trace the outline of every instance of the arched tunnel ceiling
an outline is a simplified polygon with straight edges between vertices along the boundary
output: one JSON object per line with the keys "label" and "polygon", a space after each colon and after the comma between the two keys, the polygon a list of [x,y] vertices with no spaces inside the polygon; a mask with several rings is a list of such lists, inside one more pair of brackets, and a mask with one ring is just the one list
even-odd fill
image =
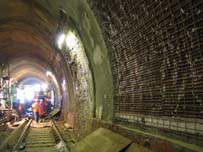
{"label": "arched tunnel ceiling", "polygon": [[12,60],[12,62],[10,62],[10,71],[11,75],[15,80],[13,81],[16,81],[24,78],[31,77],[36,77],[44,81],[47,81],[46,71],[49,71],[49,65],[45,62],[39,60],[41,59],[36,58],[32,58],[28,57],[24,58],[25,57],[19,57],[17,58]]}
{"label": "arched tunnel ceiling", "polygon": [[34,77],[46,82],[48,81],[45,74],[41,71],[32,67],[29,67],[27,68],[23,66],[20,68],[24,68],[18,72],[17,72],[12,75],[13,79],[12,78],[13,82],[17,81],[21,81],[25,79],[30,79],[28,78]]}
{"label": "arched tunnel ceiling", "polygon": [[35,76],[36,77],[31,76],[33,77],[25,77],[21,79],[18,79],[18,82],[15,83],[19,86],[28,85],[43,84],[47,84],[47,82]]}
{"label": "arched tunnel ceiling", "polygon": [[9,30],[5,32],[0,32],[0,36],[1,46],[0,59],[4,61],[9,61],[15,58],[21,57],[24,56],[29,56],[33,57],[40,58],[43,60],[48,62],[50,58],[50,53],[52,50],[52,48],[46,42],[42,40],[37,36],[27,32],[26,31],[24,32],[16,30],[8,29],[1,29],[4,30]]}
{"label": "arched tunnel ceiling", "polygon": [[0,60],[1,64],[9,64],[11,76],[16,80],[20,80],[31,77],[34,77],[47,82],[46,71],[52,69],[51,64],[55,55],[55,51],[53,45],[54,40],[53,38],[55,30],[55,22],[50,16],[41,6],[36,3],[32,1],[15,1],[10,0],[6,1],[1,1],[0,4]]}

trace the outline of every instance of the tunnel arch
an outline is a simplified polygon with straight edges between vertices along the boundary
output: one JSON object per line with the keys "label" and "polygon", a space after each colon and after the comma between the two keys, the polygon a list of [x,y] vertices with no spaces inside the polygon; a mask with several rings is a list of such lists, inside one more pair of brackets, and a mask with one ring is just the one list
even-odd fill
{"label": "tunnel arch", "polygon": [[[0,2],[0,61],[6,64],[11,64],[11,74],[22,82],[28,81],[31,76],[42,80],[47,81],[45,73],[47,69],[52,72],[56,79],[58,91],[62,101],[63,107],[62,112],[63,120],[73,127],[79,136],[84,136],[97,127],[103,126],[115,129],[113,130],[124,132],[130,136],[129,130],[134,132],[137,127],[142,129],[149,128],[159,129],[176,135],[180,133],[195,140],[198,140],[197,134],[202,136],[203,101],[202,90],[203,79],[202,60],[202,1],[164,0],[149,1],[129,0],[124,1],[118,0],[106,0],[102,1],[88,0],[62,0],[56,1],[50,0],[20,1],[9,0]],[[74,71],[74,58],[67,47],[57,48],[57,38],[60,33],[67,33],[71,31],[78,37],[81,42],[88,62],[84,63],[84,66],[76,66],[76,74]],[[83,78],[74,77],[79,74],[82,75],[82,69],[88,65],[88,73],[91,73],[92,77],[90,81],[82,82],[87,86],[78,89],[77,83],[81,84]],[[88,94],[89,98],[85,98],[87,90],[91,90]],[[78,59],[76,65],[80,64]],[[12,70],[12,63],[15,64]]]}
{"label": "tunnel arch", "polygon": [[[93,85],[95,93],[93,97],[94,99],[94,112],[93,116],[97,119],[107,120],[108,121],[112,121],[113,117],[112,94],[112,80],[111,73],[108,56],[106,47],[97,21],[88,4],[85,2],[80,3],[79,1],[63,1],[59,2],[45,1],[37,1],[42,7],[46,8],[48,12],[57,18],[60,23],[60,18],[59,13],[62,9],[67,16],[66,24],[65,22],[62,27],[59,26],[56,33],[56,37],[61,32],[60,30],[68,29],[69,27],[76,31],[84,46],[85,51],[89,62],[89,66],[93,75]],[[74,111],[69,111],[68,116],[71,116],[68,118],[69,122],[73,119],[77,120],[80,117],[79,114],[74,115]],[[85,127],[83,127],[83,132],[87,132],[90,128],[86,122],[83,126],[86,126],[87,130],[85,130]],[[76,105],[73,104],[73,107],[79,104],[78,102]],[[69,2],[72,5],[68,5]],[[90,120],[93,118],[87,118]],[[74,91],[71,92],[74,94]]]}
{"label": "tunnel arch", "polygon": [[[86,2],[79,3],[79,1],[72,2],[74,7],[70,7],[66,1],[60,2],[60,5],[55,5],[53,1],[41,1],[29,2],[19,1],[14,4],[12,0],[5,2],[1,2],[1,6],[3,6],[1,15],[0,36],[1,48],[2,60],[10,62],[15,58],[24,59],[36,58],[40,60],[32,61],[34,63],[28,67],[19,64],[19,68],[27,68],[28,75],[25,71],[21,76],[14,70],[18,78],[34,75],[43,79],[43,75],[39,74],[41,71],[34,70],[45,63],[54,74],[59,85],[59,89],[66,103],[64,110],[64,118],[73,125],[78,119],[78,122],[84,122],[83,127],[84,129],[80,131],[86,133],[90,130],[89,123],[90,125],[93,117],[110,121],[112,120],[112,88],[111,75],[107,52],[101,33],[100,29],[94,16]],[[92,114],[84,119],[76,108],[78,108],[85,112],[83,103],[75,101],[76,99],[80,99],[79,95],[76,95],[75,88],[72,77],[73,75],[70,64],[66,60],[64,54],[57,49],[55,45],[56,38],[60,27],[57,22],[60,22],[60,13],[61,7],[67,14],[67,25],[65,22],[64,27],[67,28],[71,27],[74,31],[75,30],[83,44],[89,63],[86,63],[92,73],[93,82],[90,82],[89,89],[94,90],[94,94],[90,95],[94,105],[90,110]],[[65,82],[66,92],[62,84],[63,82]],[[47,9],[47,4],[53,6],[48,8]],[[34,72],[30,71],[33,67]],[[80,9],[81,13],[77,13]],[[23,63],[28,64],[28,61]],[[68,106],[73,107],[68,109]],[[103,75],[99,74],[103,72]]]}

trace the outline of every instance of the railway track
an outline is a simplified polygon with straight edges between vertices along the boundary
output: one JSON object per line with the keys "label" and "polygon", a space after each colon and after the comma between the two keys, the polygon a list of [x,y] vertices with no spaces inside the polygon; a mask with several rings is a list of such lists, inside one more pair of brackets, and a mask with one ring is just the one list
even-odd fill
{"label": "railway track", "polygon": [[58,123],[54,122],[55,125],[59,131],[63,140],[68,147],[70,148],[76,144],[76,141],[73,136],[69,129],[66,128],[63,124],[64,123]]}
{"label": "railway track", "polygon": [[20,125],[12,135],[7,139],[5,141],[0,147],[0,152],[60,152],[68,152],[70,151],[68,147],[66,145],[67,142],[63,140],[61,134],[56,126],[56,123],[55,123],[51,120],[47,122],[43,123],[36,123],[31,120],[27,120],[21,127]]}
{"label": "railway track", "polygon": [[[39,148],[42,149],[46,148],[46,149],[51,147],[51,148],[55,146],[56,144],[57,143],[55,137],[54,139],[54,134],[52,132],[52,128],[30,128],[29,134],[28,135],[25,140],[26,145],[25,150],[21,150],[24,151],[34,151],[35,149],[38,150]],[[19,145],[23,147],[23,142],[22,145]]]}

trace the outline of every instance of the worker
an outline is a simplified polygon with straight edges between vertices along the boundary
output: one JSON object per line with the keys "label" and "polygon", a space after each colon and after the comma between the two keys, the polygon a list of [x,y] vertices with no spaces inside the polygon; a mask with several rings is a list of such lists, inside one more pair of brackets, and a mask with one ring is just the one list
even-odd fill
{"label": "worker", "polygon": [[37,123],[39,122],[39,100],[36,98],[33,103],[32,105],[33,115],[34,113],[34,118]]}
{"label": "worker", "polygon": [[50,99],[47,97],[45,97],[44,103],[45,101],[45,106],[46,114],[47,114],[51,111],[50,108],[51,108],[50,105]]}
{"label": "worker", "polygon": [[40,121],[44,121],[44,119],[46,115],[46,108],[44,100],[40,99],[39,108],[39,113]]}
{"label": "worker", "polygon": [[18,110],[19,118],[21,119],[24,113],[24,105],[21,103],[19,103],[18,106]]}

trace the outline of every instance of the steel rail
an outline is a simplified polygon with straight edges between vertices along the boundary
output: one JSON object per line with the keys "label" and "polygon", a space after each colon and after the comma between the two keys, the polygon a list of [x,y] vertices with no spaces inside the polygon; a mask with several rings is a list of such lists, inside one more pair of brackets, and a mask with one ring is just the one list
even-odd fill
{"label": "steel rail", "polygon": [[[32,121],[32,119],[30,119],[22,124],[15,132],[16,132],[15,134],[19,133],[17,134],[19,135],[15,135],[9,136],[8,140],[5,141],[4,145],[0,147],[1,149],[2,150],[16,152],[19,150],[20,146],[25,140],[26,143],[26,139],[28,135],[29,137],[29,132],[28,134]],[[60,133],[57,127],[56,126],[55,122],[51,120],[51,126],[52,132],[55,136],[55,146],[52,148],[55,148],[60,151],[66,152],[70,152],[70,148],[68,147],[67,146]],[[13,144],[15,146],[10,147],[10,149],[8,149],[6,148],[8,144],[11,145]],[[9,143],[10,139],[12,139],[15,141],[11,143]],[[15,139],[13,139],[13,136],[15,136]]]}
{"label": "steel rail", "polygon": [[24,140],[29,128],[31,123],[32,123],[32,119],[30,119],[26,125],[25,128],[17,141],[14,147],[13,146],[13,151],[16,151],[20,144],[20,142],[21,144],[23,140]]}
{"label": "steel rail", "polygon": [[57,136],[59,137],[60,141],[58,144],[60,144],[59,148],[61,152],[61,150],[64,152],[70,152],[70,150],[66,145],[66,144],[63,139],[60,133],[53,120],[51,120],[52,127]]}

